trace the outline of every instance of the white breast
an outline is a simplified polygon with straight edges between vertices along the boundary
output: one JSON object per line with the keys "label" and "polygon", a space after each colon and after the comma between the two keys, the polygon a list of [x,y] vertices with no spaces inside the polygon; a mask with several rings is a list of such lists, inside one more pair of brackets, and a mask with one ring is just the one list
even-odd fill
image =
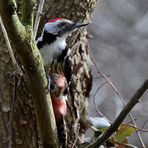
{"label": "white breast", "polygon": [[40,50],[41,55],[43,59],[44,65],[45,66],[49,66],[49,68],[53,60],[53,58],[57,57],[62,51],[63,50],[65,49],[66,45],[65,38],[64,40],[60,38],[56,38],[58,39],[53,43],[52,42],[49,46],[49,44],[45,44]]}

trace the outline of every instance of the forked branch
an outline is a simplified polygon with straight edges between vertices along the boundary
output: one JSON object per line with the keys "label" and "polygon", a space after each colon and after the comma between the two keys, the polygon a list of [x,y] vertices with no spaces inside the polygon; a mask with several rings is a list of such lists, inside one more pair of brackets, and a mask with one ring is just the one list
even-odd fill
{"label": "forked branch", "polygon": [[141,97],[145,92],[148,88],[148,78],[136,92],[134,95],[127,104],[121,112],[116,119],[111,125],[106,132],[105,132],[93,142],[89,145],[88,144],[87,148],[92,148],[97,147],[99,146],[109,138],[112,134],[118,130],[118,128],[128,114],[132,109],[139,101]]}

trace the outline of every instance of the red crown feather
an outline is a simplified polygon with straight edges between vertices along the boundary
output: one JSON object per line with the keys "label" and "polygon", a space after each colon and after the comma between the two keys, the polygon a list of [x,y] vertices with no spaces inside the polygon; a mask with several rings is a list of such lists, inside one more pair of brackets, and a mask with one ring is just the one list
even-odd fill
{"label": "red crown feather", "polygon": [[54,18],[56,19],[49,20],[48,23],[54,22],[58,20],[62,20],[64,18]]}

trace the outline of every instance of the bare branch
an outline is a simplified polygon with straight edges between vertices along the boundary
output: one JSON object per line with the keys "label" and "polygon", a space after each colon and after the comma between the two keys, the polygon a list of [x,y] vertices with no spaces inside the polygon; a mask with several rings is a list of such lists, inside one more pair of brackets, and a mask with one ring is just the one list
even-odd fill
{"label": "bare branch", "polygon": [[0,22],[2,30],[6,43],[7,47],[8,47],[8,51],[10,55],[12,62],[13,66],[16,67],[17,63],[15,58],[14,55],[10,42],[6,31],[2,21],[1,16],[0,17]]}
{"label": "bare branch", "polygon": [[144,127],[148,122],[148,120],[146,120],[141,127],[141,128],[145,128]]}
{"label": "bare branch", "polygon": [[[101,71],[96,63],[95,59],[91,52],[90,53],[91,57],[96,68],[98,73],[103,77],[104,77],[104,78],[109,84],[113,89],[119,97],[125,107],[126,103],[123,98],[122,96],[116,87],[106,75]],[[138,137],[142,147],[145,148],[146,147],[140,134],[139,131],[136,131]],[[134,120],[134,119],[131,113],[129,113],[129,116],[134,126],[137,126],[135,121]]]}
{"label": "bare branch", "polygon": [[105,119],[109,122],[111,123],[111,121],[100,112],[97,105],[96,100],[96,96],[98,92],[107,82],[105,82],[101,84],[97,89],[95,93],[93,98],[93,102],[95,106],[96,110],[97,113],[103,117],[105,118],[103,119]]}
{"label": "bare branch", "polygon": [[91,57],[96,68],[98,73],[104,78],[105,78],[105,79],[110,85],[121,99],[121,100],[123,103],[124,105],[124,102],[120,93],[118,90],[108,77],[109,76],[107,76],[101,71],[96,63],[95,59],[91,52],[90,53]]}
{"label": "bare branch", "polygon": [[[142,148],[146,148],[146,147],[142,138],[140,132],[136,130],[136,133],[141,144]],[[129,115],[132,120],[133,125],[136,127],[137,127],[137,125],[135,121],[134,120],[133,116],[130,114]]]}
{"label": "bare branch", "polygon": [[13,96],[12,100],[11,109],[9,120],[7,124],[8,132],[9,147],[10,148],[11,148],[12,144],[12,124],[14,111],[15,101],[16,103],[17,94],[18,82],[19,82],[16,74],[14,74],[14,85]]}
{"label": "bare branch", "polygon": [[106,132],[105,132],[93,142],[88,146],[86,147],[88,148],[92,148],[100,146],[103,142],[107,140],[112,134],[118,130],[118,128],[128,114],[132,109],[139,101],[139,100],[141,97],[145,92],[148,88],[148,78],[136,92],[134,95],[127,104],[116,119],[111,125]]}
{"label": "bare branch", "polygon": [[38,8],[35,20],[34,29],[34,36],[36,39],[36,36],[39,24],[41,15],[42,14],[42,10],[44,5],[45,0],[40,0],[38,7]]}
{"label": "bare branch", "polygon": [[127,124],[123,123],[123,125],[125,125],[135,128],[135,129],[140,131],[143,132],[148,132],[148,129],[146,129],[140,128],[130,124]]}

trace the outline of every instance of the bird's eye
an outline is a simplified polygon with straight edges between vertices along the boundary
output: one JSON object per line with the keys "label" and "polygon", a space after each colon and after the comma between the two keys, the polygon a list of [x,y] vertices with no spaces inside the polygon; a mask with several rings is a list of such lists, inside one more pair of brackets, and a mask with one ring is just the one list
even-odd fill
{"label": "bird's eye", "polygon": [[61,22],[58,26],[61,27],[63,27],[67,24],[65,22]]}

